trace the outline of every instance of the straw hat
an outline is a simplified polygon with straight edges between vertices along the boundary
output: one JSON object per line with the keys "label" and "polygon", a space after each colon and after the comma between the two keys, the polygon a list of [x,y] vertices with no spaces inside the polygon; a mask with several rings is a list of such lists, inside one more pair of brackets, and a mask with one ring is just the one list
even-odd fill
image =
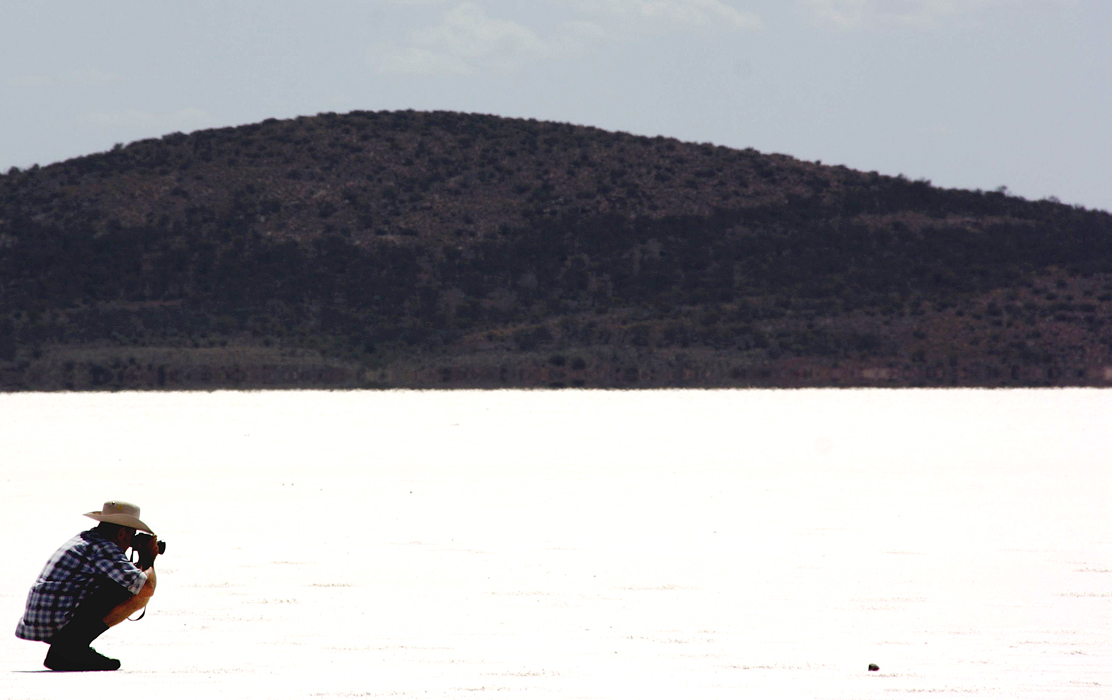
{"label": "straw hat", "polygon": [[133,504],[122,501],[109,501],[104,503],[102,510],[85,513],[84,515],[98,521],[111,523],[140,530],[154,534],[148,526],[139,519],[140,508]]}

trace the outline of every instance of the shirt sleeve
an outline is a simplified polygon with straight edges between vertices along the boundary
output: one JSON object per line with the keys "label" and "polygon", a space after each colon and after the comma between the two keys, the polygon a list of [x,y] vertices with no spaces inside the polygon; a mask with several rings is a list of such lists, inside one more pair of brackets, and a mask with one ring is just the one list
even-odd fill
{"label": "shirt sleeve", "polygon": [[138,595],[149,577],[133,563],[114,545],[110,545],[103,548],[100,556],[93,563],[94,568],[102,575],[126,589],[134,595]]}

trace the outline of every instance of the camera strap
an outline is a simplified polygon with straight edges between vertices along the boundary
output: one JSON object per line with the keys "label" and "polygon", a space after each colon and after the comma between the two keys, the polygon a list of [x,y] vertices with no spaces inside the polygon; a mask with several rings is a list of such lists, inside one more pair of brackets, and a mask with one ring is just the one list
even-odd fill
{"label": "camera strap", "polygon": [[[132,555],[128,557],[131,562],[137,566],[140,566],[138,553],[135,549],[131,548],[130,551]],[[142,611],[139,617],[133,619],[128,617],[128,620],[133,622],[141,620],[145,615],[147,611],[146,605]]]}

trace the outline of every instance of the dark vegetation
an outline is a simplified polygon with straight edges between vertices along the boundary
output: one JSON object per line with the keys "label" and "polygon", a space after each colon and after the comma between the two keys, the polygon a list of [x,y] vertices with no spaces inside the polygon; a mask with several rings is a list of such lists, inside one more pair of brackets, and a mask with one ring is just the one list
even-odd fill
{"label": "dark vegetation", "polygon": [[8,390],[118,388],[537,386],[998,386],[1103,385],[1112,380],[1112,215],[1050,201],[1030,202],[1005,193],[940,190],[929,183],[804,162],[783,156],[617,134],[576,126],[461,114],[405,112],[328,115],[164,137],[45,167],[0,175],[0,388]]}

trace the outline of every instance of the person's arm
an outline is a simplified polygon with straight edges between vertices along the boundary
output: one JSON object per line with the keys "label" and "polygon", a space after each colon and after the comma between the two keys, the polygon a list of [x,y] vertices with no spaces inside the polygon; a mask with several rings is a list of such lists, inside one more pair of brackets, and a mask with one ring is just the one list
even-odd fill
{"label": "person's arm", "polygon": [[143,599],[148,599],[154,594],[157,583],[157,578],[155,570],[152,564],[151,568],[147,569],[144,573],[146,575],[147,579],[139,593],[136,596]]}
{"label": "person's arm", "polygon": [[144,570],[147,579],[142,589],[137,595],[142,598],[150,598],[153,594],[157,585],[157,578],[154,566],[154,560],[159,555],[158,545],[158,541],[156,537],[151,537],[146,543],[146,550],[140,558],[141,563],[150,563]]}
{"label": "person's arm", "polygon": [[103,618],[103,622],[110,627],[118,625],[140,611],[144,610],[153,594],[157,583],[157,577],[153,567],[143,572],[145,580],[139,592],[118,605],[114,608]]}

